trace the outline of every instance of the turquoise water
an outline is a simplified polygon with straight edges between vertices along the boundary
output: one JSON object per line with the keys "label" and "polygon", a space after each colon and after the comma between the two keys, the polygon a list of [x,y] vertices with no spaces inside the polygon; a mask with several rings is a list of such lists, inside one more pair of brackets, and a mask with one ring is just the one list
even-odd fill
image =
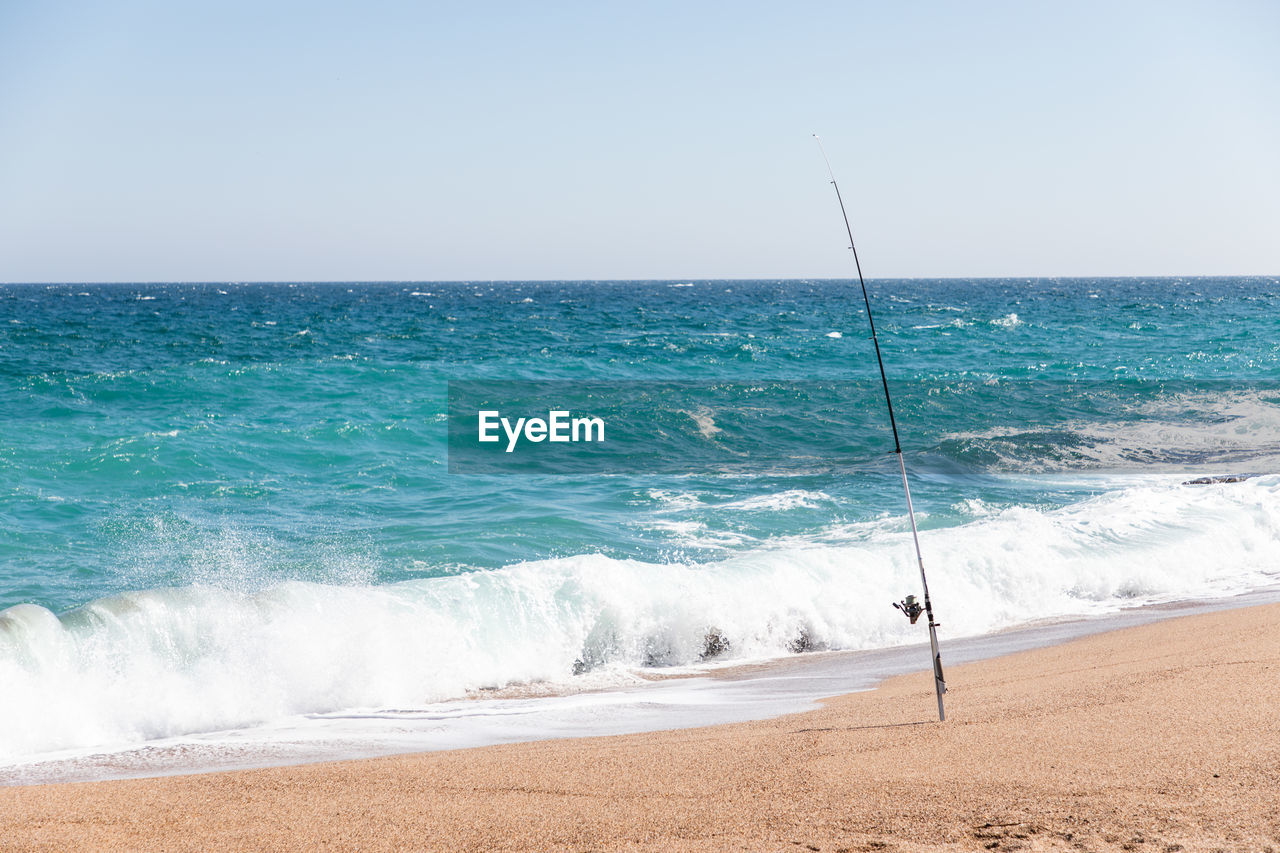
{"label": "turquoise water", "polygon": [[[918,585],[888,424],[856,283],[829,281],[0,285],[0,594],[0,758],[260,723],[284,715],[357,707],[412,706],[498,685],[608,678],[639,667],[698,663],[711,628],[730,640],[729,659],[786,655],[800,637],[825,648],[867,648],[920,639],[887,605]],[[940,619],[953,635],[981,633],[1033,618],[1119,607],[1137,601],[1220,594],[1275,582],[1280,558],[1280,278],[885,281],[870,283]],[[690,383],[688,400],[656,399],[632,416],[732,420],[748,399],[699,394],[700,384],[813,383],[815,396],[840,386],[834,423],[845,443],[814,465],[722,468],[713,431],[688,443],[674,468],[558,476],[449,473],[446,387],[456,380]],[[785,445],[790,421],[774,412],[750,438]],[[1231,485],[1182,486],[1191,477],[1233,473],[1264,475]]]}

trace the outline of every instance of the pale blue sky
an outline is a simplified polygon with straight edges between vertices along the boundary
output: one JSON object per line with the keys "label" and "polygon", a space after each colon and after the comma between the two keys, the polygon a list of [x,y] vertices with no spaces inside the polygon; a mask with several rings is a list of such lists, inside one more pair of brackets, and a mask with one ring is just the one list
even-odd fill
{"label": "pale blue sky", "polygon": [[835,203],[812,132],[822,134],[846,196],[868,276],[1280,274],[1280,2],[1206,2],[455,3],[187,2],[0,0],[0,281],[334,280],[757,277],[847,277],[852,271]]}

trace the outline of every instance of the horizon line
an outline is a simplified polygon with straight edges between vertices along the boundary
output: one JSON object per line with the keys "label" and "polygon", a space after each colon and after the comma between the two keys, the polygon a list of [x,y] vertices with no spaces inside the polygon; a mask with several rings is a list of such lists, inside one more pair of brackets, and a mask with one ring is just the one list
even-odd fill
{"label": "horizon line", "polygon": [[[676,277],[573,278],[529,278],[371,279],[196,279],[28,280],[0,281],[0,286],[91,286],[212,285],[216,284],[241,286],[252,285],[304,284],[310,285],[390,284],[499,284],[596,283],[687,282],[691,283],[784,281],[795,282],[834,282],[857,281],[857,277],[826,276],[766,277]],[[1280,278],[1280,273],[1180,274],[1085,275],[998,275],[966,276],[867,276],[866,281],[998,281],[1021,280],[1036,281],[1082,279],[1117,280],[1164,279]]]}

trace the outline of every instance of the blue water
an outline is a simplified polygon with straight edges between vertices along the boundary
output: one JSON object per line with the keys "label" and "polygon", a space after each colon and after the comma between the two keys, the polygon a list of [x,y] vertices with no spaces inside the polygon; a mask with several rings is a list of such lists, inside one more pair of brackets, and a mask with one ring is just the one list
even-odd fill
{"label": "blue water", "polygon": [[[918,580],[873,352],[856,283],[833,281],[0,285],[0,723],[0,759],[266,722],[284,715],[360,707],[407,707],[516,683],[605,683],[642,668],[699,663],[712,633],[728,640],[727,660],[784,655],[799,647],[868,648],[920,639],[887,603],[917,590]],[[1280,278],[1182,279],[886,280],[869,283],[940,618],[952,636],[983,633],[1026,620],[1107,609],[1142,601],[1225,594],[1274,582],[1280,573]],[[839,403],[839,457],[800,467],[726,470],[699,459],[696,441],[674,471],[557,475],[449,473],[446,439],[447,385],[457,380],[726,383],[855,382]],[[1227,485],[1183,486],[1191,477],[1242,473],[1263,475]],[[750,401],[718,398],[705,414],[723,423]],[[786,418],[761,419],[757,442],[784,441]],[[686,411],[667,399],[636,420]]]}

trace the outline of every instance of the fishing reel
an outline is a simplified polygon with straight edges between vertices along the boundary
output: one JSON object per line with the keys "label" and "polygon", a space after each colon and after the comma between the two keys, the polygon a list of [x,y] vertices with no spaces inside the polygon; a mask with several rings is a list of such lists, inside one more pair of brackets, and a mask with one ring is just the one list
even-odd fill
{"label": "fishing reel", "polygon": [[903,601],[893,603],[893,607],[899,610],[909,618],[911,624],[915,624],[924,609],[918,601],[915,595],[907,595]]}

